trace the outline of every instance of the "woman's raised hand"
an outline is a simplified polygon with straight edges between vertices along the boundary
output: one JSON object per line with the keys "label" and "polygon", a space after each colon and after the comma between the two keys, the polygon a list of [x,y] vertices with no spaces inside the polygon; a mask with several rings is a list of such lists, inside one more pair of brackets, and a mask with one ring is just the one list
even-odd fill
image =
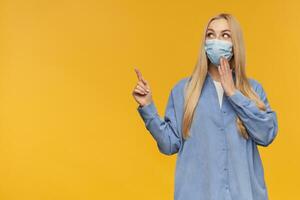
{"label": "woman's raised hand", "polygon": [[150,87],[148,83],[142,76],[141,72],[136,68],[135,67],[135,71],[137,75],[138,79],[138,81],[132,93],[133,96],[136,101],[140,106],[144,106],[150,104],[152,101],[152,93]]}
{"label": "woman's raised hand", "polygon": [[233,95],[234,94],[236,89],[233,79],[232,74],[232,70],[228,61],[225,57],[221,57],[220,62],[220,67],[218,67],[218,70],[220,75],[221,83],[226,95],[229,96]]}

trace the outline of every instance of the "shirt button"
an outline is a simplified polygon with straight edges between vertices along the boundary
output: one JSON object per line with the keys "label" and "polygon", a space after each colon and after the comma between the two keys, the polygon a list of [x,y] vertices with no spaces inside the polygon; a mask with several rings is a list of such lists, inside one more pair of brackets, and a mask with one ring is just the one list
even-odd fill
{"label": "shirt button", "polygon": [[230,188],[227,186],[225,186],[226,190],[228,190]]}
{"label": "shirt button", "polygon": [[224,168],[224,171],[228,170],[226,169],[228,168]]}
{"label": "shirt button", "polygon": [[223,131],[225,129],[221,127],[220,130]]}
{"label": "shirt button", "polygon": [[223,151],[227,150],[225,149],[227,148],[222,148]]}

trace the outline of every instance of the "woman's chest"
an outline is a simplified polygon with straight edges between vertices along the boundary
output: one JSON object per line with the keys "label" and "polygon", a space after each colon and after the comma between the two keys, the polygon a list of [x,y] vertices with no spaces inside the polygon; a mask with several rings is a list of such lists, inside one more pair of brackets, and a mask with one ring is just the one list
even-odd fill
{"label": "woman's chest", "polygon": [[202,91],[195,109],[194,120],[193,122],[196,122],[192,125],[196,126],[200,123],[202,124],[206,123],[216,125],[216,126],[225,125],[234,122],[236,118],[236,113],[233,107],[229,101],[227,96],[224,91],[221,100],[221,107],[219,102],[220,100],[220,90],[218,93],[218,88],[216,88],[214,84],[210,82],[206,82],[206,83],[203,87]]}

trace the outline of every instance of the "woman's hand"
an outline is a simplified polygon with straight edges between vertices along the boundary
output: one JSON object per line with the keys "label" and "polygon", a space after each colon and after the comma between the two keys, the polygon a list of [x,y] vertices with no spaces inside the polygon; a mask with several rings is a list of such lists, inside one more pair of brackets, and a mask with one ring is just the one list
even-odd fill
{"label": "woman's hand", "polygon": [[232,76],[232,69],[230,69],[230,67],[229,63],[227,59],[223,57],[221,57],[220,62],[220,66],[218,67],[219,75],[220,73],[221,82],[223,89],[227,96],[229,96],[233,95],[236,89]]}
{"label": "woman's hand", "polygon": [[141,72],[136,68],[135,67],[135,71],[137,75],[138,79],[137,85],[135,87],[132,93],[133,96],[136,101],[136,102],[140,104],[140,106],[144,106],[150,104],[152,101],[152,93],[150,89],[150,87],[148,83],[142,76]]}

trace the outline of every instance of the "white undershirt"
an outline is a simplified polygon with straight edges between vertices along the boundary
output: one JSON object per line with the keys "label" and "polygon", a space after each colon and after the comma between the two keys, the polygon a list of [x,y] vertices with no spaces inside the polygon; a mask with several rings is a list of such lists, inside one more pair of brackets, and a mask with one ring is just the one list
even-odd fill
{"label": "white undershirt", "polygon": [[222,83],[214,80],[213,81],[214,83],[217,91],[220,107],[221,109],[223,95],[224,91],[222,85],[220,84]]}

